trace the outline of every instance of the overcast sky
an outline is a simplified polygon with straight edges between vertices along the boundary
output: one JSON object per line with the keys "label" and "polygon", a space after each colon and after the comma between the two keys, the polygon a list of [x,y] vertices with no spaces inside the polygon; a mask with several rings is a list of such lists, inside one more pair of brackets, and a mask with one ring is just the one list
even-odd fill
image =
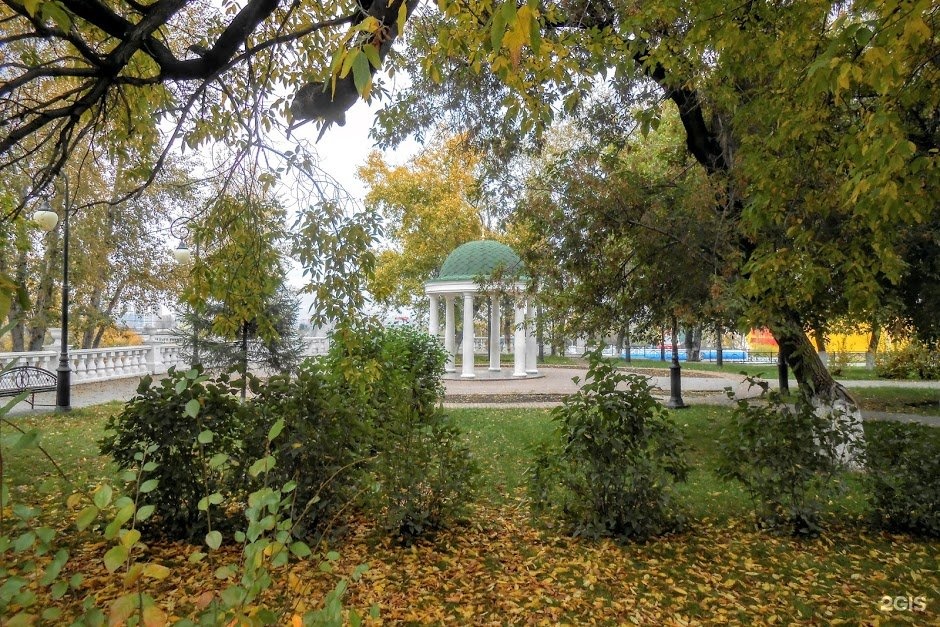
{"label": "overcast sky", "polygon": [[[362,202],[365,192],[364,186],[355,174],[358,167],[364,164],[367,156],[375,148],[369,136],[369,131],[373,123],[375,112],[381,105],[374,105],[370,108],[366,103],[359,101],[347,113],[345,126],[340,127],[335,125],[328,129],[315,148],[320,160],[320,167],[346,189],[358,203]],[[404,164],[420,147],[410,139],[397,149],[383,152],[386,161],[395,164]],[[307,124],[292,133],[298,137],[313,142],[319,132],[315,124]],[[300,268],[295,266],[288,276],[291,285],[299,287],[305,283]],[[302,296],[301,311],[301,319],[306,319],[309,306],[311,302],[310,297]]]}

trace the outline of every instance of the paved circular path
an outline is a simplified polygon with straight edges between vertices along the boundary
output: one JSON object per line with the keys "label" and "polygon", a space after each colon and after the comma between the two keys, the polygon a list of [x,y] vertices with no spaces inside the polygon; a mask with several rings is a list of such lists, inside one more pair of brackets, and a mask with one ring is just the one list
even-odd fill
{"label": "paved circular path", "polygon": [[[545,367],[540,371],[544,376],[537,378],[515,379],[509,377],[501,379],[483,378],[473,380],[455,379],[445,381],[445,407],[459,408],[480,407],[550,408],[558,405],[563,397],[576,391],[579,386],[572,380],[576,377],[583,380],[587,369],[572,367]],[[742,374],[733,372],[734,365],[730,363],[728,372],[699,371],[682,369],[682,397],[687,404],[730,404],[725,388],[733,389],[737,397],[751,397],[759,394],[760,388],[751,388]],[[113,401],[127,401],[135,394],[138,383],[137,379],[130,378],[99,383],[74,386],[72,392],[72,407],[83,407]],[[841,382],[848,388],[892,386],[935,389],[940,403],[940,381],[901,381],[867,380]],[[628,370],[647,377],[654,388],[654,395],[663,400],[669,398],[669,382],[668,369],[631,369]],[[940,418],[906,414],[889,414],[881,412],[865,412],[865,419],[890,419],[904,421],[918,421],[940,426]],[[46,404],[30,411],[29,404],[22,402],[12,410],[11,415],[49,411],[56,401],[53,393],[36,394],[36,402]],[[778,384],[775,377],[769,381],[772,388]],[[791,379],[790,387],[795,390],[796,382]]]}

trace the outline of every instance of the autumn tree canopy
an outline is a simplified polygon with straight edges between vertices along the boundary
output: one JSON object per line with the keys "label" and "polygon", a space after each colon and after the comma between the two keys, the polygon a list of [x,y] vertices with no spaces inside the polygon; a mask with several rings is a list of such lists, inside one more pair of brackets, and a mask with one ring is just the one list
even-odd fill
{"label": "autumn tree canopy", "polygon": [[[0,169],[22,167],[32,175],[26,199],[51,183],[80,138],[95,137],[120,151],[181,142],[191,148],[222,140],[238,151],[255,150],[269,133],[306,120],[339,125],[358,98],[388,95],[377,69],[410,72],[411,86],[392,95],[379,119],[378,136],[389,143],[440,122],[480,137],[498,154],[539,147],[541,132],[565,114],[591,112],[599,141],[629,120],[649,128],[657,126],[665,107],[674,107],[681,123],[686,147],[719,192],[711,209],[733,227],[735,243],[725,259],[738,267],[740,295],[751,305],[752,323],[770,325],[806,388],[831,397],[834,385],[814,355],[803,331],[814,316],[832,312],[860,318],[888,301],[912,322],[930,323],[912,313],[936,296],[935,284],[909,280],[921,270],[934,277],[937,248],[940,132],[937,23],[940,9],[932,0],[874,0],[728,3],[723,0],[581,0],[558,2],[478,0],[327,2],[256,0],[214,6],[180,0],[105,3],[94,0],[4,0],[0,31],[2,74],[0,89]],[[300,151],[282,151],[287,163],[305,160]],[[615,96],[605,101],[596,98],[601,86]]]}
{"label": "autumn tree canopy", "polygon": [[384,161],[380,153],[374,151],[359,171],[359,176],[367,186],[366,205],[379,211],[384,219],[386,244],[377,254],[375,274],[370,283],[370,291],[377,303],[392,307],[415,307],[424,301],[424,284],[442,264],[447,255],[461,244],[489,236],[487,224],[476,203],[479,197],[478,156],[466,150],[462,137],[439,138],[403,166],[392,167]]}

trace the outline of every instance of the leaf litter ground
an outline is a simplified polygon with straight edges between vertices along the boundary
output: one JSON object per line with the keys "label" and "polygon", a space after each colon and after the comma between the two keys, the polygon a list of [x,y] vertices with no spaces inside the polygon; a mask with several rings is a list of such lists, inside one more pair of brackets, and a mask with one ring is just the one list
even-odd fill
{"label": "leaf litter ground", "polygon": [[[938,624],[940,620],[940,542],[872,532],[852,522],[810,540],[782,537],[755,530],[746,517],[736,515],[694,520],[686,532],[637,545],[574,538],[533,524],[514,468],[500,482],[500,495],[482,498],[471,521],[412,547],[399,547],[362,520],[352,524],[344,537],[323,550],[336,550],[341,556],[332,569],[323,569],[317,561],[294,563],[275,572],[275,583],[265,600],[272,607],[284,608],[284,623],[314,607],[337,580],[365,562],[370,568],[344,597],[344,605],[366,615],[373,605],[380,610],[379,624],[632,624],[655,625],[728,624]],[[170,570],[166,580],[145,582],[167,621],[194,614],[227,584],[212,575],[219,566],[238,560],[237,549],[225,545],[201,564],[191,564],[188,557],[199,548],[185,543],[150,542],[137,560],[159,563]],[[73,555],[67,569],[85,574],[81,592],[95,594],[101,606],[133,589],[119,574],[107,574],[102,559],[110,545],[63,529]],[[882,610],[884,598],[926,596],[927,608],[921,611]],[[103,471],[107,463],[73,441],[86,472]],[[33,493],[34,500],[61,521],[61,497]],[[490,445],[507,447],[528,435],[517,433],[504,441],[489,437]],[[480,411],[477,419],[500,424],[502,417]],[[75,613],[67,598],[61,601],[66,616]]]}

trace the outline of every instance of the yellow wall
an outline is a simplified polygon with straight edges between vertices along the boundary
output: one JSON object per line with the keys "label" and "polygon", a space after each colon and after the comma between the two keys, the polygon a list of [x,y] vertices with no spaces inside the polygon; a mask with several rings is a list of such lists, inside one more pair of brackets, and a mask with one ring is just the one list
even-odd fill
{"label": "yellow wall", "polygon": [[[860,353],[867,352],[870,333],[833,333],[828,336],[827,351],[832,352],[855,352]],[[747,338],[748,345],[752,351],[777,351],[777,344],[768,330],[764,329],[754,329],[749,332]],[[893,340],[886,333],[882,333],[879,343],[878,352],[882,352],[898,348],[905,343]],[[816,346],[815,339],[811,337],[812,344]]]}

